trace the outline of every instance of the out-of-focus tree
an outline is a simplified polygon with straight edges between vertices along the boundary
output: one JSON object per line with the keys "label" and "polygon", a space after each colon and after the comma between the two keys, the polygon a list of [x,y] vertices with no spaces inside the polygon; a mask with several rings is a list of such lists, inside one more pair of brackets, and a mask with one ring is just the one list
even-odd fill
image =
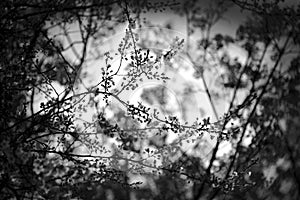
{"label": "out-of-focus tree", "polygon": [[[223,87],[228,88],[232,91],[232,97],[229,103],[228,114],[235,114],[232,118],[225,119],[222,130],[231,133],[230,141],[233,147],[229,154],[221,157],[216,156],[222,140],[218,140],[213,150],[209,165],[206,169],[206,175],[217,176],[220,186],[215,189],[208,184],[202,182],[194,197],[198,198],[204,196],[208,199],[220,198],[237,199],[284,199],[299,199],[299,176],[297,171],[299,165],[297,160],[298,156],[297,133],[296,129],[299,110],[298,100],[299,96],[299,68],[298,64],[299,44],[299,5],[288,6],[278,1],[267,2],[263,1],[232,1],[246,12],[250,10],[252,15],[248,17],[246,21],[239,26],[234,40],[228,36],[217,34],[209,41],[209,36],[205,37],[204,58],[206,54],[224,49],[228,43],[233,43],[243,48],[247,53],[247,61],[243,64],[235,58],[230,58],[230,54],[225,52],[220,59],[220,65],[216,68],[225,67],[225,73],[220,77],[224,80]],[[240,106],[236,102],[244,102],[253,98],[252,102],[238,112],[233,111]],[[239,120],[239,125],[226,128],[232,119]],[[244,100],[240,101],[237,95],[240,92],[246,92]],[[207,25],[203,35],[208,35],[211,28]],[[216,9],[222,9],[219,5]],[[199,66],[205,66],[205,62]],[[216,16],[218,12],[214,12]]]}
{"label": "out-of-focus tree", "polygon": [[[121,12],[116,2],[72,1],[14,1],[6,0],[1,3],[1,63],[0,67],[1,73],[0,77],[1,91],[0,117],[1,127],[1,176],[0,193],[1,199],[50,199],[71,197],[77,183],[84,184],[84,179],[89,179],[93,182],[110,181],[122,182],[122,178],[118,179],[118,174],[111,170],[107,170],[99,163],[93,164],[100,169],[99,172],[88,173],[92,164],[83,160],[79,160],[69,156],[66,152],[72,152],[72,143],[77,139],[74,132],[74,119],[70,95],[78,73],[86,59],[86,50],[90,38],[96,35],[96,30],[101,29],[97,34],[108,35],[115,29],[110,28],[114,24],[119,25],[118,20],[123,20],[117,15]],[[80,30],[81,38],[77,41],[69,40],[68,46],[50,34],[51,30],[57,28],[64,30],[68,24],[76,22]],[[76,54],[77,58],[76,63],[72,61],[63,53],[71,48]],[[65,150],[52,155],[50,151],[55,151],[55,147],[49,145],[54,143],[58,146],[62,146]],[[42,96],[43,101],[37,110],[37,98]],[[65,88],[62,93],[58,92],[56,85],[61,85]],[[66,140],[66,135],[73,136],[74,141]],[[69,39],[70,33],[66,31],[63,35]],[[111,26],[102,24],[111,22]],[[117,19],[112,23],[112,16]],[[77,44],[81,48],[74,48]],[[97,175],[105,172],[105,175]]]}
{"label": "out-of-focus tree", "polygon": [[[30,2],[5,0],[1,2],[0,40],[1,44],[0,105],[1,140],[0,151],[0,197],[4,199],[166,199],[298,199],[300,191],[298,123],[299,117],[299,5],[287,6],[278,1],[212,1],[204,5],[202,1],[168,2],[128,1],[67,1],[61,0],[49,1],[35,0]],[[175,93],[175,99],[181,101],[177,106],[173,105],[168,83],[180,85],[180,81],[168,77],[186,67],[189,62],[195,80],[201,80],[203,91],[209,102],[212,112],[210,117],[189,121],[187,101],[192,102],[191,95],[197,88],[183,86],[183,92]],[[165,28],[171,29],[172,25],[152,25],[151,19],[143,19],[143,12],[167,12],[178,14],[186,19],[185,37],[164,33]],[[235,36],[214,32],[213,28],[222,18],[231,6],[238,6],[250,15],[238,28]],[[109,49],[106,40],[124,27],[124,35],[115,51]],[[247,55],[244,63],[230,54],[231,46],[237,46]],[[143,88],[141,94],[132,101],[128,97],[146,81],[158,83],[154,86]],[[94,80],[91,64],[93,60],[101,60],[99,77]],[[231,144],[231,150],[223,155],[218,154],[223,143]],[[219,111],[216,102],[228,100],[226,111]],[[207,146],[206,136],[212,139],[213,148],[209,154]],[[207,83],[211,78],[214,82],[213,88]]]}

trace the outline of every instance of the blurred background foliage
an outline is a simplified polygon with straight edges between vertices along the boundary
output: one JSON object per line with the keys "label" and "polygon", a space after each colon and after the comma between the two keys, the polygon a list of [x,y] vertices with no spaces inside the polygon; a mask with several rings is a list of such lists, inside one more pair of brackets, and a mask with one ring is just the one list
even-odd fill
{"label": "blurred background foliage", "polygon": [[[2,0],[0,4],[0,125],[0,199],[215,199],[299,199],[300,192],[299,125],[300,70],[299,66],[300,20],[300,5],[293,1],[236,0],[192,1],[97,1],[41,0],[23,1]],[[123,37],[114,55],[106,41],[121,30]],[[184,22],[161,20],[161,24],[155,24],[155,18],[164,15],[180,17]],[[223,32],[222,24],[228,18],[236,20],[230,28],[235,29],[233,34]],[[97,72],[90,67],[94,59],[102,61],[96,80],[92,80]],[[135,102],[127,102],[129,95],[141,88],[141,93],[133,97]],[[138,87],[147,80],[156,81],[152,87]],[[206,100],[206,104],[194,94],[200,91]],[[225,143],[230,147],[224,153],[221,147]],[[174,35],[177,26],[184,34]],[[117,66],[111,66],[113,58]],[[193,119],[196,111],[199,119]],[[165,66],[161,70],[161,60]]]}

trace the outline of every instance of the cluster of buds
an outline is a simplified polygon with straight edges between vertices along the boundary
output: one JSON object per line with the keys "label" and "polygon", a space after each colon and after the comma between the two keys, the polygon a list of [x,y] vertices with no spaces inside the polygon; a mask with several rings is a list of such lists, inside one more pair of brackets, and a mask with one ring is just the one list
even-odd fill
{"label": "cluster of buds", "polygon": [[150,113],[149,115],[150,108],[145,107],[142,103],[139,102],[137,107],[132,104],[129,104],[127,107],[127,111],[130,116],[134,119],[136,119],[141,123],[149,123],[151,120]]}
{"label": "cluster of buds", "polygon": [[175,133],[177,133],[183,131],[184,128],[181,126],[177,117],[169,116],[167,117],[169,118],[165,117],[165,121],[164,121],[166,125],[164,126],[163,127],[164,130],[169,130],[169,129]]}
{"label": "cluster of buds", "polygon": [[103,101],[104,99],[107,104],[108,102],[108,97],[109,91],[115,84],[114,80],[113,79],[113,70],[111,69],[111,65],[107,65],[105,70],[102,67],[102,74],[101,87],[103,87],[105,93],[104,96]]}

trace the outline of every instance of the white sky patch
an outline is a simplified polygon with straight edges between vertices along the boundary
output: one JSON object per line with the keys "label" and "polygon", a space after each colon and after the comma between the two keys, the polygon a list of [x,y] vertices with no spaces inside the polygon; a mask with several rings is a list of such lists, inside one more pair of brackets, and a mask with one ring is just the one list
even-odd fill
{"label": "white sky patch", "polygon": [[285,119],[280,119],[279,121],[279,125],[283,132],[285,132],[287,129],[287,124]]}
{"label": "white sky patch", "polygon": [[221,157],[227,154],[229,154],[232,149],[232,145],[231,143],[227,141],[222,141],[224,142],[221,142],[219,150],[216,155],[217,157]]}
{"label": "white sky patch", "polygon": [[237,58],[238,60],[242,65],[243,66],[245,66],[247,58],[247,52],[242,48],[237,45],[233,44],[229,44],[228,49],[227,48],[228,53],[231,58]]}
{"label": "white sky patch", "polygon": [[276,163],[277,167],[278,167],[285,171],[289,169],[291,167],[291,163],[289,159],[290,158],[288,158],[282,157],[284,158],[279,158]]}
{"label": "white sky patch", "polygon": [[270,182],[271,185],[277,176],[278,176],[277,169],[276,165],[271,165],[269,166],[264,168],[263,171],[264,176],[266,179],[266,181]]}
{"label": "white sky patch", "polygon": [[242,145],[248,147],[251,143],[254,136],[255,132],[254,128],[248,125],[246,129],[244,139],[243,137]]}

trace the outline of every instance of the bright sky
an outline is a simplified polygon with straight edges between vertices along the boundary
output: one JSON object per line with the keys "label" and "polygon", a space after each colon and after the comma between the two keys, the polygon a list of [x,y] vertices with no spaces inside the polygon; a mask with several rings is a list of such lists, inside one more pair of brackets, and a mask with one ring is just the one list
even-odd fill
{"label": "bright sky", "polygon": [[[199,118],[210,117],[212,122],[216,120],[214,117],[210,103],[206,93],[204,91],[203,83],[201,79],[196,79],[192,76],[194,71],[191,63],[183,56],[178,56],[179,62],[188,68],[174,72],[169,71],[167,74],[171,79],[166,85],[161,82],[146,81],[142,82],[138,88],[132,91],[121,93],[120,98],[132,102],[138,101],[143,88],[148,88],[157,85],[162,85],[167,88],[168,94],[170,98],[172,106],[178,110],[177,113],[178,115],[184,107],[186,111],[186,120],[190,123],[194,122],[197,117]],[[153,25],[164,25],[167,23],[172,23],[172,30],[168,29],[163,29],[163,35],[170,35],[174,38],[177,36],[182,39],[186,38],[186,20],[170,12],[165,13],[148,13],[144,16],[150,20]],[[220,22],[219,21],[212,30],[212,35],[215,33],[234,35],[236,29],[243,19],[242,14],[235,14],[238,13],[237,8],[231,8]],[[87,62],[82,71],[87,73],[87,78],[83,79],[85,85],[94,85],[101,80],[101,67],[105,66],[104,60],[92,59],[91,61]],[[111,63],[115,70],[118,68],[119,62],[119,57],[114,55],[120,42],[124,36],[124,30],[125,26],[120,27],[116,34],[110,37],[106,38],[106,45],[100,47],[103,50],[108,51],[112,50],[111,55],[115,58]],[[230,55],[239,59],[242,63],[245,62],[246,57],[246,53],[242,51],[239,47],[231,45],[229,49]],[[228,103],[227,101],[214,99],[214,101],[219,117],[225,112],[227,111]],[[186,99],[182,98],[183,86],[186,84],[192,85],[199,92],[195,92],[190,98]],[[205,73],[205,77],[209,88],[215,88],[214,84],[215,80],[216,74],[212,73]],[[229,143],[224,142],[221,146],[220,150],[218,153],[219,156],[229,151],[231,148]],[[95,110],[91,110],[81,116],[81,118],[87,121],[91,121]],[[216,141],[216,136],[212,141],[208,135],[204,135],[210,145],[208,148],[212,149]],[[67,58],[75,61],[76,59],[73,52],[71,50],[64,53]],[[78,32],[73,34],[71,39],[74,41],[80,40],[80,35]],[[60,86],[59,83],[54,83],[54,87],[59,91],[63,91],[64,87]],[[95,53],[97,48],[89,45],[88,50],[89,53]],[[57,34],[62,31],[54,28],[52,31],[53,35]],[[121,75],[115,79],[116,84],[123,79]],[[191,37],[190,42],[191,44],[195,43],[196,37]],[[76,25],[70,27],[70,30],[78,30]],[[39,103],[36,103],[35,111],[39,111]],[[191,153],[188,145],[184,147],[186,151]],[[169,142],[173,141],[176,136],[168,138]],[[63,38],[63,43],[68,44],[66,38]],[[81,49],[80,45],[76,47],[80,53]],[[158,47],[147,47],[150,49],[154,49]],[[144,31],[148,29],[147,27],[143,27]],[[42,98],[37,102],[43,102]],[[91,59],[91,54],[87,57]],[[82,88],[77,91],[83,91]],[[176,62],[174,67],[176,68]],[[122,75],[122,70],[120,72]]]}
{"label": "bright sky", "polygon": [[[192,76],[194,71],[192,65],[187,58],[178,56],[181,67],[174,64],[174,68],[185,67],[187,68],[181,68],[176,72],[172,71],[168,71],[167,75],[172,79],[165,84],[158,81],[144,81],[133,91],[124,92],[120,95],[121,99],[129,101],[133,103],[141,100],[140,95],[144,89],[156,86],[163,86],[167,88],[167,92],[170,102],[170,106],[175,110],[174,114],[183,117],[182,112],[184,106],[185,111],[186,121],[190,123],[194,122],[197,117],[200,118],[210,117],[212,122],[216,120],[207,95],[204,91],[203,83],[200,79],[196,79]],[[178,36],[179,38],[186,39],[186,20],[183,18],[170,12],[163,13],[146,13],[145,17],[150,20],[153,25],[164,25],[168,23],[172,24],[172,29],[163,29],[163,35],[173,37]],[[232,7],[212,29],[212,36],[216,33],[228,34],[234,37],[237,26],[245,20],[245,13],[240,13],[238,8]],[[101,67],[105,66],[103,59],[91,59],[83,68],[83,72],[87,72],[87,78],[82,79],[86,86],[93,86],[101,80]],[[116,34],[106,38],[106,44],[99,48],[106,51],[111,51],[111,55],[115,58],[111,63],[115,70],[119,63],[119,56],[115,56],[113,52],[117,52],[118,45],[124,36],[124,31],[126,25],[120,27]],[[247,53],[236,45],[231,45],[228,50],[230,56],[238,58],[241,63],[245,63]],[[214,101],[219,117],[226,111],[232,94],[228,98],[218,99],[214,99]],[[209,88],[215,89],[217,87],[214,84],[219,72],[204,73]],[[183,98],[182,94],[185,84],[189,84],[198,91],[187,98]],[[230,142],[223,142],[218,152],[217,156],[221,156],[232,149]],[[203,139],[208,140],[206,153],[210,152],[216,141],[216,136],[212,141],[208,134]],[[95,112],[94,110],[89,110],[80,117],[87,121],[92,121],[92,117]],[[45,101],[41,95],[37,95],[34,110],[36,113],[40,108],[40,102]],[[58,83],[54,81],[53,86],[59,93],[64,91],[65,88]],[[264,169],[266,178],[274,174],[274,167]],[[63,54],[72,61],[76,60],[73,52],[70,50]],[[90,53],[95,53],[98,48],[89,45],[88,50],[89,54],[88,58],[92,58]],[[80,40],[80,35],[78,32],[73,34],[71,38],[73,41]],[[193,154],[189,145],[184,143],[183,147],[186,152]],[[190,39],[191,44],[195,44],[198,34]],[[123,77],[121,75],[114,80],[118,85]],[[57,34],[62,31],[58,29],[52,29],[53,35]],[[171,142],[177,137],[174,135],[167,139],[167,142]],[[78,31],[77,25],[70,26],[70,30],[74,30]],[[243,99],[243,92],[238,92],[238,98]],[[250,141],[250,137],[243,142],[246,146]],[[82,50],[80,45],[75,48],[80,52]],[[63,38],[63,43],[68,44],[66,38]],[[143,27],[144,30],[153,29],[148,27]],[[153,50],[159,47],[147,47]],[[77,92],[85,90],[81,87]],[[208,164],[209,157],[207,157],[206,164]],[[287,2],[294,2],[292,0]],[[52,95],[55,96],[54,92]]]}

